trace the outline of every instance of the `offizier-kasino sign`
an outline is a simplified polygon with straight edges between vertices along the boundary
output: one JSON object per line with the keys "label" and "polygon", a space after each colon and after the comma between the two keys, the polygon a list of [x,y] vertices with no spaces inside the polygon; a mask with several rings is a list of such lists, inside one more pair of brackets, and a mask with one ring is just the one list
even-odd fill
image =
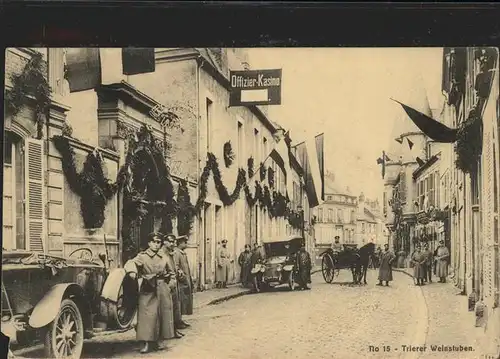
{"label": "offizier-kasino sign", "polygon": [[272,69],[270,70],[257,70],[235,71],[230,71],[230,84],[231,88],[230,99],[230,106],[261,105],[281,105],[281,99],[282,69]]}

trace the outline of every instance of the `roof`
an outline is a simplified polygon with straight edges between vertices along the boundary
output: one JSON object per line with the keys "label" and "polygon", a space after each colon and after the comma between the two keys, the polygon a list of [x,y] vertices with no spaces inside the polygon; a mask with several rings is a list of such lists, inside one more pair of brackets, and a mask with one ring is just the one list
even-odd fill
{"label": "roof", "polygon": [[353,195],[347,188],[343,189],[331,179],[325,176],[324,190],[325,194],[326,195],[340,195],[353,196]]}

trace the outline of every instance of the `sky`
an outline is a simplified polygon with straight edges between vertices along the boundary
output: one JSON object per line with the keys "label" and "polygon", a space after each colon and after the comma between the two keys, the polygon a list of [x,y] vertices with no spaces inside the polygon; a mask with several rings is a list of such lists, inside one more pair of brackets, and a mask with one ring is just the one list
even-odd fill
{"label": "sky", "polygon": [[441,91],[442,48],[248,48],[250,69],[282,69],[282,105],[269,106],[269,117],[291,132],[292,145],[302,142],[306,137],[325,132],[325,169],[333,171],[338,186],[347,187],[354,194],[364,193],[370,199],[382,199],[383,185],[380,166],[375,163],[382,151],[389,149],[394,122],[404,120],[402,107],[390,100],[391,97],[403,102],[414,87],[424,86],[431,109],[441,109],[444,101]]}

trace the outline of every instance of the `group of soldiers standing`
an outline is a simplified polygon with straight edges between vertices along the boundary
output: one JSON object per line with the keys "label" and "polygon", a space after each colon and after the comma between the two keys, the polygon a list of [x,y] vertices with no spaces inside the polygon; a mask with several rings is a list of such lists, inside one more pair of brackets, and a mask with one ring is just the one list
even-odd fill
{"label": "group of soldiers standing", "polygon": [[191,326],[182,319],[182,315],[189,315],[193,313],[193,283],[187,256],[184,250],[187,246],[187,237],[183,236],[176,238],[173,234],[164,235],[156,231],[148,235],[148,248],[140,253],[135,257],[126,262],[124,267],[128,275],[133,279],[139,281],[139,290],[136,335],[137,340],[143,342],[143,346],[140,351],[142,354],[161,349],[158,344],[161,340],[174,338],[179,339],[185,335],[179,331]]}
{"label": "group of soldiers standing", "polygon": [[440,240],[438,246],[434,252],[429,250],[428,243],[418,244],[415,246],[415,250],[412,254],[410,260],[410,265],[413,266],[414,272],[414,277],[416,281],[416,285],[424,285],[425,282],[432,282],[433,267],[435,276],[439,277],[439,282],[445,283],[448,275],[448,262],[450,254],[448,248],[444,245],[444,241]]}

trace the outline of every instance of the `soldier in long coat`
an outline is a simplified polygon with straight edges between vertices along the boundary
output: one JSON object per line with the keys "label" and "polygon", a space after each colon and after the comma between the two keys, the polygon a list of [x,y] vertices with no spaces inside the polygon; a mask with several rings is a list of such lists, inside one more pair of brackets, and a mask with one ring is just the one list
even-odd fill
{"label": "soldier in long coat", "polygon": [[158,344],[159,340],[172,338],[175,334],[174,329],[173,304],[169,284],[175,283],[175,273],[170,270],[167,266],[167,258],[161,250],[162,240],[160,233],[151,233],[148,237],[148,249],[140,253],[125,264],[124,268],[130,277],[134,279],[140,277],[142,281],[139,292],[136,337],[138,341],[143,341],[144,345],[141,350],[141,353],[145,353],[159,349]]}
{"label": "soldier in long coat", "polygon": [[446,282],[446,278],[448,275],[448,262],[450,254],[448,248],[444,245],[444,241],[440,239],[439,245],[436,251],[436,275],[440,278],[439,282],[444,283]]}
{"label": "soldier in long coat", "polygon": [[[187,323],[183,323],[182,318],[178,284],[177,279],[174,285],[171,285],[171,293],[173,304],[173,310],[175,333],[174,337],[178,339],[185,335],[178,330],[187,328]],[[176,243],[176,238],[172,233],[164,237],[163,246],[164,251],[167,262],[167,267],[175,273],[175,278],[178,278],[179,269],[176,265],[174,255],[174,250]]]}
{"label": "soldier in long coat", "polygon": [[240,267],[240,281],[243,287],[247,287],[251,279],[251,272],[252,266],[251,259],[252,255],[251,248],[249,244],[246,244],[243,253],[242,251],[238,258],[238,263]]}
{"label": "soldier in long coat", "polygon": [[424,243],[423,248],[423,252],[427,259],[425,263],[425,269],[424,282],[428,282],[431,283],[432,281],[432,275],[433,259],[433,255],[432,251],[429,250],[429,247],[427,243]]}
{"label": "soldier in long coat", "polygon": [[311,282],[311,275],[312,263],[310,255],[306,250],[303,243],[297,256],[298,278],[298,283],[301,289],[306,290],[310,288],[306,285]]}
{"label": "soldier in long coat", "polygon": [[424,279],[426,274],[425,271],[425,265],[428,259],[428,255],[421,250],[421,246],[417,245],[414,252],[411,257],[411,262],[409,262],[413,265],[414,271],[414,277],[416,280],[416,285],[424,285]]}
{"label": "soldier in long coat", "polygon": [[394,254],[389,250],[389,245],[385,243],[384,247],[384,251],[381,256],[380,261],[379,274],[378,278],[379,282],[377,285],[382,286],[382,282],[385,281],[387,286],[389,286],[389,281],[393,281],[392,268],[392,264],[395,258]]}
{"label": "soldier in long coat", "polygon": [[227,288],[227,283],[229,279],[229,271],[230,263],[232,262],[230,254],[227,248],[227,240],[225,239],[221,241],[221,246],[218,251],[217,256],[217,264],[216,275],[217,287],[222,288]]}
{"label": "soldier in long coat", "polygon": [[[181,305],[181,315],[193,315],[193,283],[189,264],[187,255],[184,250],[187,248],[187,236],[181,236],[177,238],[177,246],[174,251],[174,256],[176,264],[179,269],[179,279],[178,277],[179,294]],[[190,325],[182,320],[183,324],[188,326]]]}

